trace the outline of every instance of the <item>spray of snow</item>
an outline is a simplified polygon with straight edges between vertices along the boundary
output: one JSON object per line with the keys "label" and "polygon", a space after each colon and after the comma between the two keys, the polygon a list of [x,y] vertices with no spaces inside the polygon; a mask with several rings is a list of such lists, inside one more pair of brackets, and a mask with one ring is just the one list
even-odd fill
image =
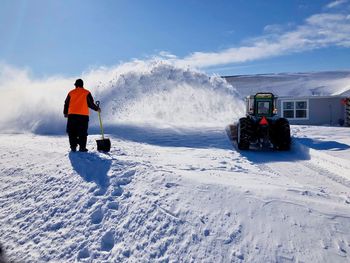
{"label": "spray of snow", "polygon": [[[142,61],[138,60],[110,68],[101,68],[83,73],[80,77],[84,79],[86,88],[90,90],[96,99],[101,101],[103,117],[106,125],[114,125],[120,123],[144,123],[160,125],[185,126],[210,125],[225,125],[243,114],[243,103],[235,89],[219,76],[209,76],[203,73],[193,70],[175,67],[165,62],[157,61]],[[4,108],[3,117],[0,121],[0,130],[15,132],[30,132],[47,134],[64,132],[65,120],[62,113],[64,100],[69,90],[74,88],[73,84],[76,77],[68,78],[57,76],[48,78],[44,80],[33,80],[27,70],[20,70],[6,66],[1,66],[0,85]],[[91,114],[91,125],[97,125],[96,114]]]}
{"label": "spray of snow", "polygon": [[151,123],[179,125],[225,125],[242,114],[243,104],[237,92],[221,78],[216,76],[210,77],[206,74],[187,69],[177,68],[163,62],[156,62],[148,63],[138,60],[136,69],[116,75],[110,82],[101,84],[98,89],[97,96],[101,98],[105,103],[105,107],[112,110],[108,112],[107,119],[108,123],[122,122]]}

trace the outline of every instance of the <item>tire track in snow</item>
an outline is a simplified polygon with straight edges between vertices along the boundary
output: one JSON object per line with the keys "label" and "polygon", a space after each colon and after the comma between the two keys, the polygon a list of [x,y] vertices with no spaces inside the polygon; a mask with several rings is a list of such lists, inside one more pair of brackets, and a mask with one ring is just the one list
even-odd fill
{"label": "tire track in snow", "polygon": [[302,164],[304,167],[308,168],[313,171],[317,174],[323,177],[327,177],[329,179],[333,181],[349,188],[350,188],[350,180],[347,179],[340,175],[322,167],[316,165],[311,162],[307,162]]}
{"label": "tire track in snow", "polygon": [[[314,170],[322,175],[326,176],[334,181],[347,186],[350,187],[350,165],[346,163],[345,159],[338,158],[322,152],[314,150],[315,149],[310,149],[310,154],[312,158],[309,162],[304,165],[309,168]],[[332,170],[328,169],[331,167]]]}
{"label": "tire track in snow", "polygon": [[[343,187],[350,188],[350,165],[346,164],[344,159],[338,158],[322,152],[314,150],[295,142],[294,148],[298,149],[295,153],[291,153],[291,161],[273,162],[258,164],[257,165],[260,171],[266,172],[274,176],[284,177],[303,184],[308,181],[314,186],[318,183],[329,186],[324,180],[326,178],[330,180],[334,183],[339,184]],[[293,156],[300,154],[300,152],[309,152],[310,156],[310,160],[303,160],[297,161],[293,160]]]}

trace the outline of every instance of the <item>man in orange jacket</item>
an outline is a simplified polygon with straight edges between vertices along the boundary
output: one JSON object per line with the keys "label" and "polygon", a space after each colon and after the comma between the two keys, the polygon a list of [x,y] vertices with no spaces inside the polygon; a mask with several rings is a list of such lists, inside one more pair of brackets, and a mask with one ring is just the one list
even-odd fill
{"label": "man in orange jacket", "polygon": [[63,113],[66,118],[68,117],[67,126],[66,130],[69,136],[70,149],[74,152],[76,151],[77,145],[79,145],[79,152],[86,152],[88,151],[86,147],[88,131],[89,113],[89,108],[90,108],[96,111],[101,111],[99,107],[95,104],[93,98],[91,94],[88,90],[84,89],[84,84],[82,79],[77,79],[74,84],[76,88],[70,91],[67,96],[65,100],[64,109]]}

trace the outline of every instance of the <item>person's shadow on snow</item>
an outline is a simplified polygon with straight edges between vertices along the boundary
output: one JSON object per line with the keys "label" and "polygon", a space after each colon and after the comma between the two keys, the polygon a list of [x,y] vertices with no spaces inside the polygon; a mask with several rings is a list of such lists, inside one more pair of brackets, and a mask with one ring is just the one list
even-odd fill
{"label": "person's shadow on snow", "polygon": [[90,182],[94,182],[99,188],[99,194],[103,195],[107,190],[110,184],[109,178],[107,174],[111,166],[112,161],[110,160],[104,159],[99,156],[95,153],[91,153],[69,152],[69,158],[73,168],[85,181]]}

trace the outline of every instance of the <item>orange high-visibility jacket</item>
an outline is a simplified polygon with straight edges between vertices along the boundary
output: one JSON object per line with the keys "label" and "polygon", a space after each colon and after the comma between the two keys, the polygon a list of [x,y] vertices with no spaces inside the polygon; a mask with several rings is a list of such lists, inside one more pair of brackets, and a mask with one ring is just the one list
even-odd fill
{"label": "orange high-visibility jacket", "polygon": [[89,116],[89,108],[91,108],[95,110],[99,109],[98,108],[94,103],[91,93],[87,90],[81,87],[77,87],[69,92],[65,102],[64,113],[69,115],[72,114],[82,115]]}

